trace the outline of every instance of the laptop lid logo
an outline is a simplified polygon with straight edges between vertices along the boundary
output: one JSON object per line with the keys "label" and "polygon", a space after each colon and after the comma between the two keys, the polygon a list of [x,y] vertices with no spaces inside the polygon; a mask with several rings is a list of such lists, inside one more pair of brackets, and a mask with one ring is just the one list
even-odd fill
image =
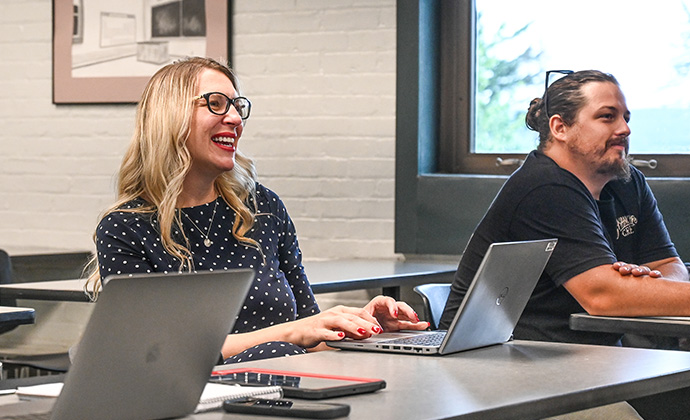
{"label": "laptop lid logo", "polygon": [[508,287],[505,287],[501,292],[497,299],[496,300],[496,305],[499,306],[501,305],[503,301],[506,297],[508,295],[509,289]]}

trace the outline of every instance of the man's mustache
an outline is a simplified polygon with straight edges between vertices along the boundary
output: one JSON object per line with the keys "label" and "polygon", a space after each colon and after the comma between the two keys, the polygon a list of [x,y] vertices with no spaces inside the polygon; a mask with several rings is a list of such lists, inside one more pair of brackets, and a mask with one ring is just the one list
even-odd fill
{"label": "man's mustache", "polygon": [[611,147],[618,146],[624,146],[626,153],[628,153],[629,147],[629,138],[627,137],[623,137],[625,138],[613,139],[607,141],[606,146],[607,149]]}

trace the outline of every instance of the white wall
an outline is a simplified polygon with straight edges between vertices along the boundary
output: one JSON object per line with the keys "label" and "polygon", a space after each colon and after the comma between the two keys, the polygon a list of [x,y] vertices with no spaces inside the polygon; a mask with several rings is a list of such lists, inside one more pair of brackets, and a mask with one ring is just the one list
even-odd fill
{"label": "white wall", "polygon": [[[253,113],[239,147],[256,160],[262,182],[282,196],[297,227],[305,258],[314,259],[393,257],[395,99],[395,0],[235,0],[234,45],[234,65],[243,83],[243,92],[253,100]],[[115,175],[133,127],[134,107],[129,105],[53,105],[51,100],[52,20],[52,0],[3,0],[0,4],[0,216],[0,247],[16,254],[35,251],[92,249],[91,236],[100,212],[114,200]]]}
{"label": "white wall", "polygon": [[[243,82],[243,93],[253,100],[252,115],[239,147],[256,160],[261,181],[282,196],[295,223],[306,260],[393,257],[395,97],[395,0],[235,0],[234,65]],[[134,107],[130,105],[53,105],[51,100],[52,78],[52,0],[1,0],[0,9],[0,247],[13,254],[61,250],[91,250],[91,236],[101,211],[114,200],[116,172],[133,128]],[[87,304],[23,301],[19,303],[36,308],[40,322],[2,335],[0,350],[33,353],[67,350],[79,337],[92,306]],[[361,305],[370,297],[368,291],[318,295],[323,309],[338,303]]]}

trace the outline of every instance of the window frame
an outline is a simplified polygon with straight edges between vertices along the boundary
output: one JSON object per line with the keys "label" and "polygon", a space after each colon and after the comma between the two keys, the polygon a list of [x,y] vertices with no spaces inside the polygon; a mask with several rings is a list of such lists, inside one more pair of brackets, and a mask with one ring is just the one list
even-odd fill
{"label": "window frame", "polygon": [[[507,175],[513,172],[525,158],[526,154],[498,153],[477,154],[470,152],[475,131],[475,73],[476,13],[475,0],[467,1],[439,1],[439,29],[440,33],[439,58],[439,85],[443,87],[439,92],[439,117],[438,172],[448,174],[480,174]],[[657,154],[636,154],[632,157],[638,162],[634,165],[648,177],[690,177],[690,154]],[[641,166],[640,162],[651,162],[653,159],[658,163],[655,169]]]}

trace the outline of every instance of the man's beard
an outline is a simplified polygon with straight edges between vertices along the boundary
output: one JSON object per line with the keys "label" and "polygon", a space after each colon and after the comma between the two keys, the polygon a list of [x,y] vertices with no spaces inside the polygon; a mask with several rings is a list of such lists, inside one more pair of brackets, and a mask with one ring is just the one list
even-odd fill
{"label": "man's beard", "polygon": [[[574,142],[569,144],[569,149],[576,154],[582,157],[594,167],[597,174],[609,176],[614,179],[629,181],[631,177],[631,171],[630,167],[632,159],[628,154],[628,146],[629,142],[627,137],[622,139],[607,141],[603,150],[589,151],[583,149],[580,142]],[[610,148],[619,145],[625,145],[625,156],[621,159],[610,160],[601,162]]]}
{"label": "man's beard", "polygon": [[630,166],[632,160],[628,153],[629,147],[629,138],[626,137],[621,139],[607,141],[604,153],[605,154],[610,147],[623,145],[625,148],[625,154],[623,159],[616,159],[615,161],[607,162],[601,165],[597,170],[598,173],[612,176],[619,180],[628,181],[631,179],[631,171]]}
{"label": "man's beard", "polygon": [[625,158],[621,160],[617,160],[609,162],[603,164],[597,168],[597,173],[604,175],[610,175],[616,179],[621,180],[626,182],[631,179],[631,171],[630,167],[632,159],[629,155],[626,154]]}

